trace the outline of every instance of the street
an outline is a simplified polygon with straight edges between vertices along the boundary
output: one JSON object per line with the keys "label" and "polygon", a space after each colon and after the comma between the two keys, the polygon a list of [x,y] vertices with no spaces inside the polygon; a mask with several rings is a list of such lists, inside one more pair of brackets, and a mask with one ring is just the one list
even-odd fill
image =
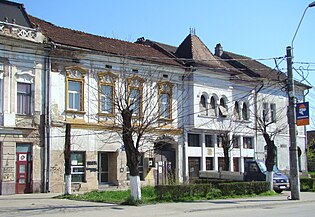
{"label": "street", "polygon": [[132,206],[123,206],[114,204],[110,204],[87,202],[55,199],[51,198],[55,195],[47,194],[17,195],[5,196],[0,196],[0,217],[41,216],[48,216],[52,217],[61,216],[65,217],[110,216],[120,217],[131,216],[143,217],[158,216],[172,216],[176,217],[185,216],[202,217],[211,215],[220,217],[231,216],[240,216],[245,217],[249,216],[262,217],[283,216],[287,217],[300,216],[310,217],[314,215],[313,205],[315,201],[315,193],[301,193],[301,201],[286,200],[290,193],[286,192],[278,196],[266,197],[259,197],[236,199],[229,199],[179,203],[165,203],[152,205]]}

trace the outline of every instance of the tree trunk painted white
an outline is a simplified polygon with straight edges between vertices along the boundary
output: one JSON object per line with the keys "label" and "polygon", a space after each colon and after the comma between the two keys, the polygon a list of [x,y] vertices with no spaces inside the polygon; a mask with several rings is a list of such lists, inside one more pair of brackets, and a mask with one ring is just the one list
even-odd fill
{"label": "tree trunk painted white", "polygon": [[66,175],[65,178],[65,195],[70,195],[71,193],[71,175]]}
{"label": "tree trunk painted white", "polygon": [[131,194],[131,198],[136,201],[141,200],[141,188],[140,177],[138,176],[130,176],[130,180]]}
{"label": "tree trunk painted white", "polygon": [[273,190],[273,176],[274,172],[272,170],[271,172],[267,171],[266,174],[266,180],[269,184],[269,190]]}

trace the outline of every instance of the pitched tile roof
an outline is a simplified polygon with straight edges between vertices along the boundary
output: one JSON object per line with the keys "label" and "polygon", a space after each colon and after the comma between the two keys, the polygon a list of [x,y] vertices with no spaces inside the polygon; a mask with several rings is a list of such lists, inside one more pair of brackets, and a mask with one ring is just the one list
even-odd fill
{"label": "pitched tile roof", "polygon": [[[288,76],[284,73],[271,68],[263,64],[258,61],[248,57],[230,52],[224,51],[221,57],[223,59],[232,66],[238,69],[243,73],[248,76],[252,78],[257,78],[257,79],[261,78],[270,80],[275,81],[280,81],[285,82]],[[301,87],[308,89],[312,88],[311,87],[300,82],[296,81],[295,80],[295,84]]]}
{"label": "pitched tile roof", "polygon": [[202,65],[206,65],[215,68],[224,68],[224,67],[220,62],[210,51],[206,46],[199,38],[198,36],[193,34],[189,34],[179,46],[176,51],[175,54],[178,58],[183,58],[185,62],[191,63],[191,62]]}
{"label": "pitched tile roof", "polygon": [[104,52],[110,54],[140,59],[144,61],[148,61],[172,65],[177,66],[182,66],[177,61],[149,46],[124,41],[110,38],[103,37],[82,32],[66,28],[60,27],[48,22],[35,17],[28,15],[32,23],[39,28],[42,33],[52,41],[58,44],[82,48],[97,51]]}

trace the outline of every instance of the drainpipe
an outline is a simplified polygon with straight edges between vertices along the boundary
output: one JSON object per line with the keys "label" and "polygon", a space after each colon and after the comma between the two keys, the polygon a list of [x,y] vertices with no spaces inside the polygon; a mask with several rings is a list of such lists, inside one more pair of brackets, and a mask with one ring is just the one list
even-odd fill
{"label": "drainpipe", "polygon": [[254,108],[255,120],[254,118],[255,124],[255,146],[254,159],[258,160],[257,159],[257,153],[258,139],[257,118],[257,114],[258,110],[257,101],[258,96],[257,91],[257,87],[255,87],[254,92]]}
{"label": "drainpipe", "polygon": [[46,107],[46,111],[47,117],[46,115],[47,122],[46,127],[47,151],[47,167],[46,186],[46,192],[50,192],[50,148],[51,140],[50,136],[51,132],[51,117],[50,112],[51,104],[50,106],[51,98],[51,92],[50,75],[51,67],[50,69],[51,63],[51,59],[50,54],[47,58],[47,71],[46,69],[47,77],[46,75],[47,81],[47,87],[46,85],[47,91],[46,89],[47,93],[46,99],[47,99]]}
{"label": "drainpipe", "polygon": [[47,56],[45,56],[44,61],[44,86],[43,84],[44,92],[44,98],[43,102],[44,104],[43,108],[44,112],[44,121],[43,119],[44,127],[44,152],[43,150],[44,155],[43,160],[44,158],[44,162],[43,183],[43,191],[46,193],[50,192],[50,63],[51,61],[49,51],[48,52]]}

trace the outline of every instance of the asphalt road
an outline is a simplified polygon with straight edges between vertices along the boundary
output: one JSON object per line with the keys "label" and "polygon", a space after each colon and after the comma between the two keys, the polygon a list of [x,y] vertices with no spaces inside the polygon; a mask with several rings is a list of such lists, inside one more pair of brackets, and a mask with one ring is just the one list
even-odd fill
{"label": "asphalt road", "polygon": [[66,217],[96,217],[100,216],[129,217],[135,216],[139,217],[164,216],[181,217],[185,216],[200,217],[208,216],[215,217],[223,217],[227,216],[232,217],[240,216],[245,217],[249,216],[262,217],[285,216],[283,217],[304,216],[310,217],[315,216],[315,212],[313,208],[315,201],[315,193],[301,193],[301,200],[297,201],[287,200],[291,192],[286,192],[278,196],[268,197],[258,197],[237,199],[215,200],[184,203],[167,203],[151,205],[133,206],[124,206],[112,204],[97,203],[67,200],[53,199],[54,194],[40,194],[22,195],[0,196],[0,217],[11,217],[44,216],[55,217],[59,216]]}

